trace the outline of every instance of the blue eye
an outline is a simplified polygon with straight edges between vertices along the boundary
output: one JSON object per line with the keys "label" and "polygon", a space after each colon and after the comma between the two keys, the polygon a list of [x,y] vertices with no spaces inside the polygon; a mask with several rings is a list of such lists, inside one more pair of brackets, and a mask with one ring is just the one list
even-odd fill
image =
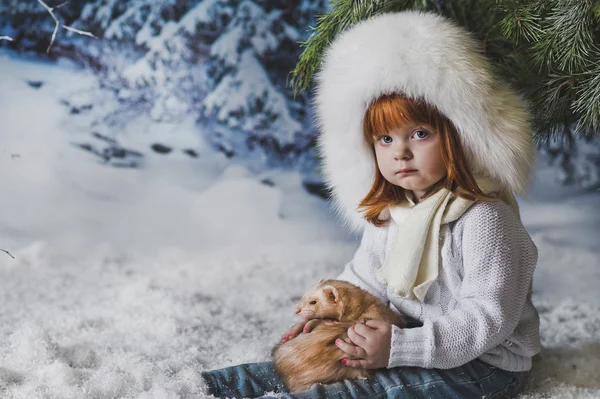
{"label": "blue eye", "polygon": [[393,141],[392,137],[388,135],[383,135],[385,136],[381,136],[379,139],[382,143],[387,144],[391,143]]}
{"label": "blue eye", "polygon": [[417,130],[419,131],[414,131],[416,132],[412,135],[416,138],[419,139],[424,139],[429,136],[429,132],[422,130]]}

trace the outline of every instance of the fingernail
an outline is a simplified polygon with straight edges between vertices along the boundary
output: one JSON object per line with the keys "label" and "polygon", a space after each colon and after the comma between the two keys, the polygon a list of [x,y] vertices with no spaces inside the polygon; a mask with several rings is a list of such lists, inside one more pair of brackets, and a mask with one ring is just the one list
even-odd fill
{"label": "fingernail", "polygon": [[305,328],[304,327],[303,332],[307,333],[305,332],[308,332],[308,328]]}
{"label": "fingernail", "polygon": [[339,345],[340,341],[339,339],[336,339],[335,342],[336,345]]}
{"label": "fingernail", "polygon": [[281,342],[285,342],[287,339],[288,338],[284,337],[281,339]]}
{"label": "fingernail", "polygon": [[290,339],[293,338],[293,334],[291,334],[286,338]]}
{"label": "fingernail", "polygon": [[342,359],[341,362],[341,363],[345,365],[347,363],[346,359]]}

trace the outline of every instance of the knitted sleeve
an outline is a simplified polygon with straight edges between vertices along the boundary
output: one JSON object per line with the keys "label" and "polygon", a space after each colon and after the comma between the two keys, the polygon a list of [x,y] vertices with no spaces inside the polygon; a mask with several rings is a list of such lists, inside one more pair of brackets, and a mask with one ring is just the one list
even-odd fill
{"label": "knitted sleeve", "polygon": [[457,304],[449,313],[433,321],[425,319],[422,328],[402,329],[393,326],[391,351],[388,367],[411,366],[446,369],[460,366],[476,358],[505,341],[513,332],[520,319],[527,299],[532,277],[537,260],[537,249],[515,213],[505,203],[477,203],[462,216],[462,246],[463,274]]}
{"label": "knitted sleeve", "polygon": [[385,249],[384,250],[388,229],[387,227],[377,227],[368,223],[363,233],[360,245],[354,255],[352,260],[347,263],[343,271],[336,279],[347,281],[357,286],[366,290],[383,301],[386,305],[390,303],[386,293],[386,286],[376,279],[375,271],[381,267]]}

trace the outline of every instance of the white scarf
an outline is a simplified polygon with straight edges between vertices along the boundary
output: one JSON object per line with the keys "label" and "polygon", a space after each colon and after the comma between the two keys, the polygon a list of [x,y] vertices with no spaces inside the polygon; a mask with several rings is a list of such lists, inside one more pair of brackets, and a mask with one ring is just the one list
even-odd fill
{"label": "white scarf", "polygon": [[[378,280],[392,288],[395,294],[411,299],[417,298],[422,303],[431,284],[438,277],[438,269],[440,230],[442,225],[456,220],[475,202],[458,197],[446,188],[442,188],[434,194],[421,202],[414,204],[409,197],[411,192],[407,192],[407,201],[389,207],[390,217],[400,226],[385,263],[376,273]],[[512,193],[503,189],[499,183],[491,179],[485,178],[477,178],[477,184],[485,194],[495,193],[514,209],[518,216],[518,205]]]}

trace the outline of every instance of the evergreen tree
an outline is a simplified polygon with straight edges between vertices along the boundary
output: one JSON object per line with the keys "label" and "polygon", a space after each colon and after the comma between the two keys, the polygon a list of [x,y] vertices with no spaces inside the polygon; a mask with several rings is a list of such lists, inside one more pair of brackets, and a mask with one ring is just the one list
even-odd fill
{"label": "evergreen tree", "polygon": [[481,41],[483,50],[503,77],[521,91],[530,104],[536,139],[543,141],[565,132],[575,124],[575,131],[588,136],[596,133],[600,138],[600,0],[457,0],[451,1],[429,0],[338,0],[333,3],[331,13],[318,16],[318,22],[309,39],[302,44],[304,50],[293,73],[292,85],[296,93],[305,91],[326,47],[338,33],[364,19],[378,14],[411,9],[436,12],[451,18],[471,31]]}
{"label": "evergreen tree", "polygon": [[239,3],[233,18],[217,41],[211,46],[212,68],[215,87],[203,102],[203,112],[206,117],[215,118],[217,123],[228,126],[233,131],[240,131],[244,133],[245,138],[262,138],[269,137],[281,146],[294,143],[295,135],[301,132],[303,126],[291,116],[287,99],[274,84],[260,61],[269,55],[278,51],[285,39],[298,39],[298,32],[282,20],[280,10],[266,11],[257,4],[246,0]]}
{"label": "evergreen tree", "polygon": [[532,119],[535,140],[551,164],[559,165],[561,182],[577,184],[592,188],[600,188],[600,95],[600,0],[335,0],[329,13],[320,15],[309,39],[301,44],[304,49],[292,74],[291,84],[295,93],[302,93],[307,89],[328,44],[343,30],[365,19],[382,13],[409,10],[431,11],[448,17],[466,28],[480,40],[484,54],[490,58],[494,67],[501,77],[522,93],[528,104]]}

